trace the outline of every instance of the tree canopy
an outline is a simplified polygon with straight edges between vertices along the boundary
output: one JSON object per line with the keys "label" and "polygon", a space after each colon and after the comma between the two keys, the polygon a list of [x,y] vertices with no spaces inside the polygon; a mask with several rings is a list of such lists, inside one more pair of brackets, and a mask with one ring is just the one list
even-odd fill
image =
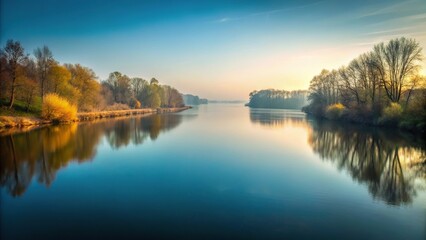
{"label": "tree canopy", "polygon": [[399,123],[406,126],[424,128],[426,120],[426,78],[420,75],[420,64],[423,58],[421,53],[422,49],[416,40],[403,38],[392,39],[387,43],[379,43],[370,51],[361,55],[354,59],[347,65],[335,70],[324,70],[318,75],[313,77],[310,83],[309,104],[304,110],[315,115],[327,117],[327,111],[337,111],[336,104],[341,104],[339,116],[348,120],[375,123]]}

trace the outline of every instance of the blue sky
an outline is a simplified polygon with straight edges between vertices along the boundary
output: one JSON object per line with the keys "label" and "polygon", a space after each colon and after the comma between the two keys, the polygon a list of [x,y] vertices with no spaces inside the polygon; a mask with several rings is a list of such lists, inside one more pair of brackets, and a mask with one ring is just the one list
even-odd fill
{"label": "blue sky", "polygon": [[182,92],[195,94],[212,99],[247,99],[249,92],[255,89],[270,88],[289,89],[307,89],[311,78],[324,68],[332,69],[348,63],[351,59],[368,50],[376,43],[400,36],[413,37],[425,48],[426,44],[426,0],[394,1],[339,1],[335,0],[323,1],[140,1],[124,0],[120,1],[44,0],[37,1],[1,0],[1,35],[0,40],[2,45],[9,39],[19,40],[30,54],[36,47],[47,45],[60,63],[80,63],[93,69],[102,81],[113,71],[120,71],[132,77],[139,76],[148,79],[155,76],[162,83],[174,86]]}

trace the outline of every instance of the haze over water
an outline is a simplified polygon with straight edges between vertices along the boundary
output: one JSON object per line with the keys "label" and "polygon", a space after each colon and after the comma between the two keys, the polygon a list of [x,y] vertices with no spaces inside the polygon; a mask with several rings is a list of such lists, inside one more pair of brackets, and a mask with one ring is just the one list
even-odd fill
{"label": "haze over water", "polygon": [[426,154],[425,139],[390,129],[374,129],[358,126],[337,124],[309,119],[300,111],[251,109],[235,104],[224,105],[210,104],[178,113],[47,127],[23,133],[5,134],[0,137],[1,163],[1,239],[24,239],[41,236],[45,239],[131,238],[228,239],[244,238],[249,239],[315,238],[356,239],[424,239],[426,235],[426,178],[424,165],[419,164]]}

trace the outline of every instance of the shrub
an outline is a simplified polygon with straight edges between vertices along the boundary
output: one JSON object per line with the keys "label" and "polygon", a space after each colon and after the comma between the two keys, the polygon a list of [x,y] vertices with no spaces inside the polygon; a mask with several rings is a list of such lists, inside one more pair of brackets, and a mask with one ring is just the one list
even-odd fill
{"label": "shrub", "polygon": [[325,109],[324,108],[321,104],[316,103],[312,102],[312,103],[308,105],[303,107],[302,110],[303,112],[314,115],[315,116],[324,116]]}
{"label": "shrub", "polygon": [[135,110],[136,109],[140,109],[141,108],[141,104],[140,101],[136,100],[136,101],[134,105]]}
{"label": "shrub", "polygon": [[49,120],[60,121],[71,121],[76,119],[77,113],[77,108],[76,106],[71,104],[65,99],[61,97],[56,94],[51,93],[44,96],[43,100],[42,111],[42,118]]}
{"label": "shrub", "polygon": [[374,116],[375,114],[371,107],[366,105],[353,105],[355,106],[350,106],[345,108],[341,116],[341,118],[351,122],[362,123],[375,123],[375,119]]}
{"label": "shrub", "polygon": [[342,115],[342,114],[345,109],[345,107],[340,103],[336,103],[338,104],[329,105],[326,110],[325,116],[329,119],[336,120],[334,119],[339,119]]}
{"label": "shrub", "polygon": [[103,110],[108,111],[124,110],[129,110],[130,108],[127,104],[115,103],[112,105],[108,106]]}
{"label": "shrub", "polygon": [[391,103],[388,107],[384,108],[382,116],[380,119],[380,122],[384,124],[396,124],[401,118],[403,110],[399,103]]}

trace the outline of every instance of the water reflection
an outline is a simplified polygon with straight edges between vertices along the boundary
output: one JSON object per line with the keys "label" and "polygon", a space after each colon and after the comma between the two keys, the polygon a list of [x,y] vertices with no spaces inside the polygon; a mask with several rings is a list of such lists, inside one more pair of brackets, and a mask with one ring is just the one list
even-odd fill
{"label": "water reflection", "polygon": [[353,179],[363,184],[367,185],[369,191],[374,198],[382,200],[389,204],[396,205],[411,203],[417,191],[423,188],[426,180],[425,176],[426,154],[424,142],[415,139],[408,135],[404,135],[394,130],[375,129],[350,125],[345,125],[327,122],[317,122],[313,123],[313,131],[309,138],[309,143],[315,152],[324,160],[332,161],[339,169],[344,170],[350,174]]}
{"label": "water reflection", "polygon": [[176,127],[182,122],[182,118],[191,117],[190,115],[170,114],[162,114],[145,117],[133,118],[128,118],[117,120],[103,120],[98,122],[66,125],[60,125],[41,128],[36,130],[12,135],[0,136],[0,151],[2,158],[0,162],[0,184],[13,196],[19,196],[23,194],[34,179],[49,187],[54,180],[57,172],[72,162],[76,162],[80,163],[89,161],[95,157],[97,147],[104,135],[107,141],[112,148],[118,148],[126,146],[131,143],[136,145],[141,144],[147,139],[156,140],[161,133],[172,129]]}
{"label": "water reflection", "polygon": [[368,190],[373,197],[392,205],[399,205],[411,203],[417,192],[426,188],[426,151],[425,142],[421,137],[388,129],[377,129],[356,125],[348,125],[334,122],[324,121],[307,120],[304,114],[299,112],[280,110],[250,109],[250,122],[266,126],[279,128],[289,124],[296,126],[307,128],[309,144],[315,153],[324,161],[331,161],[340,170],[347,172],[354,180],[367,186]]}
{"label": "water reflection", "polygon": [[168,114],[163,114],[161,115],[153,115],[148,117],[138,118],[134,118],[126,119],[122,121],[113,122],[109,121],[105,121],[104,123],[99,125],[99,127],[105,130],[105,135],[108,141],[109,145],[113,148],[117,149],[121,147],[124,147],[131,143],[136,145],[141,144],[147,139],[156,140],[161,132],[165,132],[174,128],[178,126],[182,121],[182,117],[185,116],[185,118],[191,117],[190,115]]}
{"label": "water reflection", "polygon": [[294,110],[272,109],[250,109],[250,119],[252,123],[260,124],[260,125],[268,127],[282,127],[289,124],[293,125],[306,126],[307,124],[306,119],[306,115],[299,111]]}

